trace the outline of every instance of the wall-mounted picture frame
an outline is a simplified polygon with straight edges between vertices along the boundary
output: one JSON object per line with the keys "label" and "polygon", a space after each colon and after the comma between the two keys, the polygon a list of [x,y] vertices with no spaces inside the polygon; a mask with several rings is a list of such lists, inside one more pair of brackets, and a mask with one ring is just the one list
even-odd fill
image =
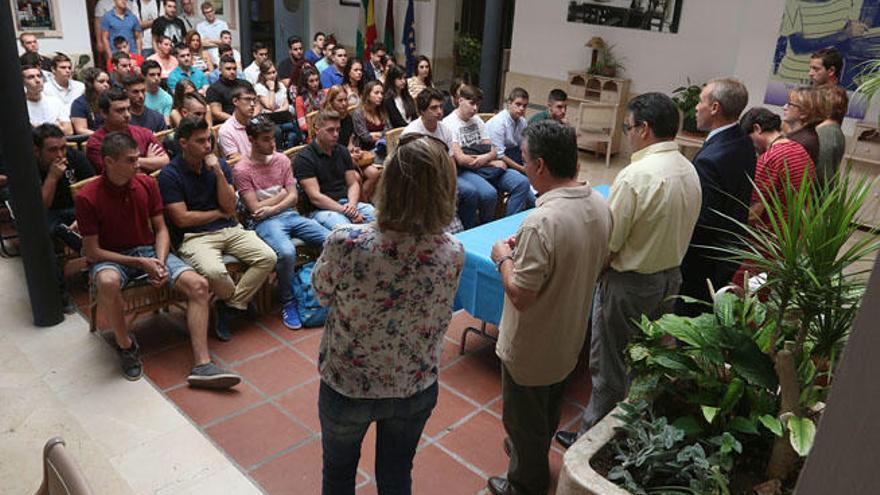
{"label": "wall-mounted picture frame", "polygon": [[358,0],[340,0],[340,5],[345,6],[360,7],[362,6],[362,2]]}
{"label": "wall-mounted picture frame", "polygon": [[61,38],[63,34],[60,17],[59,0],[10,0],[11,7],[17,36],[24,33],[31,33],[39,37],[48,38]]}
{"label": "wall-mounted picture frame", "polygon": [[[237,0],[208,0],[214,7],[217,16],[225,21],[231,30],[235,30],[237,27],[237,19],[236,8]],[[201,0],[197,3],[201,5]]]}
{"label": "wall-mounted picture frame", "polygon": [[679,24],[683,0],[563,0],[567,3],[566,18],[568,22],[580,23],[672,33],[677,33]]}

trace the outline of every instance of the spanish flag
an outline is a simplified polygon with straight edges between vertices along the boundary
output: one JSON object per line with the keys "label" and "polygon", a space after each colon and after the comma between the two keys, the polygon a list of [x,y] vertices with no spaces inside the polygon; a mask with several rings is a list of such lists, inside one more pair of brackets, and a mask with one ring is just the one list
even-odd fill
{"label": "spanish flag", "polygon": [[358,58],[364,60],[368,58],[370,54],[370,47],[377,37],[377,33],[375,19],[375,15],[374,0],[362,0],[362,5],[361,18],[357,35],[357,46],[356,50]]}

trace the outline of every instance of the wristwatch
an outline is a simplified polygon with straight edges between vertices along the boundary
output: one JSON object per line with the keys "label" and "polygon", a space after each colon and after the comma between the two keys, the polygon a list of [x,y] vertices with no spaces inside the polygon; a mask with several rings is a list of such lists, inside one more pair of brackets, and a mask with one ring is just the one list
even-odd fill
{"label": "wristwatch", "polygon": [[500,271],[502,265],[505,261],[514,259],[514,255],[505,255],[497,260],[495,263],[496,269],[498,271]]}

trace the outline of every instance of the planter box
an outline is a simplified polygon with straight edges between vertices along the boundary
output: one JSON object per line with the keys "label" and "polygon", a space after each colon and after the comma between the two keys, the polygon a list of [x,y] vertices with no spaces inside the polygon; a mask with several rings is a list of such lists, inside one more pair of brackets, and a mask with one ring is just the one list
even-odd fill
{"label": "planter box", "polygon": [[565,453],[558,483],[556,495],[631,495],[630,493],[597,473],[590,465],[590,461],[615,435],[615,428],[623,423],[612,415],[622,412],[619,408],[615,409],[578,439]]}

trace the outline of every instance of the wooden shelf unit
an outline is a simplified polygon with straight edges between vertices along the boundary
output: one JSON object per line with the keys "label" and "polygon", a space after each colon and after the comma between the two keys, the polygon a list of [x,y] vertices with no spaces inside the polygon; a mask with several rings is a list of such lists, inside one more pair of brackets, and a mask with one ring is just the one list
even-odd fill
{"label": "wooden shelf unit", "polygon": [[854,180],[863,177],[874,182],[856,218],[861,225],[880,229],[880,130],[877,125],[859,121],[856,126],[854,135],[850,139],[840,169],[844,170],[848,167],[850,171],[850,178]]}
{"label": "wooden shelf unit", "polygon": [[[629,93],[630,80],[627,79],[590,74],[584,71],[568,71],[568,91],[570,96],[577,98],[572,102],[589,104],[591,102],[597,102],[596,115],[592,116],[591,121],[604,120],[608,122],[609,127],[613,125],[610,147],[613,154],[619,152],[622,134],[621,124],[625,118],[625,105],[628,99]],[[606,143],[578,139],[579,148],[598,152],[605,152]],[[612,103],[613,107],[609,109],[608,105]]]}

